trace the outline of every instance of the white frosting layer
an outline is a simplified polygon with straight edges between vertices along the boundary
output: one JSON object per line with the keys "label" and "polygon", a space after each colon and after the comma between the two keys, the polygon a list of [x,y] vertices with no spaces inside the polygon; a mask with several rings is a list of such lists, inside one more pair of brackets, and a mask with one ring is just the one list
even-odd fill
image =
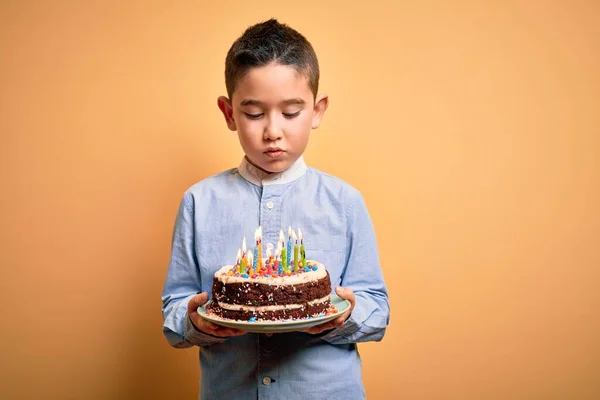
{"label": "white frosting layer", "polygon": [[312,260],[307,260],[307,262],[318,265],[316,271],[311,270],[311,271],[289,276],[268,277],[268,278],[259,276],[256,278],[244,278],[240,276],[235,276],[227,275],[227,272],[233,268],[233,265],[224,266],[215,273],[215,278],[224,283],[224,284],[235,283],[259,283],[273,285],[292,285],[310,282],[326,277],[326,270],[324,265]]}
{"label": "white frosting layer", "polygon": [[[265,306],[256,306],[236,305],[225,303],[219,302],[219,306],[224,309],[231,310],[253,311],[258,312],[284,310],[282,309],[290,310],[302,308],[304,306],[301,304],[273,305]],[[320,299],[313,300],[308,302],[308,305],[312,305],[320,303],[324,303],[329,300],[329,295]]]}

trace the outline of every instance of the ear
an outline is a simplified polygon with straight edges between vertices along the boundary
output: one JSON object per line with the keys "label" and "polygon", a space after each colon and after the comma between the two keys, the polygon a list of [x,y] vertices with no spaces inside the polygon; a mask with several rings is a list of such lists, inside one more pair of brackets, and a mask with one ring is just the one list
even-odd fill
{"label": "ear", "polygon": [[328,96],[324,94],[319,94],[315,100],[315,104],[313,112],[312,124],[311,125],[312,129],[315,129],[319,127],[324,114],[328,107]]}
{"label": "ear", "polygon": [[233,117],[233,110],[231,102],[228,98],[224,96],[220,96],[218,99],[218,106],[225,118],[228,128],[233,131],[236,131],[237,129],[235,121]]}

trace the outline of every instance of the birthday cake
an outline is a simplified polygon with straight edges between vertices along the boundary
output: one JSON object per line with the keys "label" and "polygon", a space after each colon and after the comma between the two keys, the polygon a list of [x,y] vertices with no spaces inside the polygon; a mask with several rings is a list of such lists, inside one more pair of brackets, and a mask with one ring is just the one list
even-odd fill
{"label": "birthday cake", "polygon": [[212,290],[212,300],[207,307],[208,312],[221,318],[253,322],[258,321],[276,321],[308,319],[336,312],[330,301],[331,283],[329,274],[324,265],[314,260],[306,260],[301,230],[297,235],[290,227],[287,248],[285,246],[283,232],[280,231],[279,240],[275,254],[271,255],[271,246],[267,246],[266,257],[262,257],[262,231],[260,226],[255,234],[256,244],[254,251],[246,251],[245,237],[235,265],[222,266],[214,275]]}

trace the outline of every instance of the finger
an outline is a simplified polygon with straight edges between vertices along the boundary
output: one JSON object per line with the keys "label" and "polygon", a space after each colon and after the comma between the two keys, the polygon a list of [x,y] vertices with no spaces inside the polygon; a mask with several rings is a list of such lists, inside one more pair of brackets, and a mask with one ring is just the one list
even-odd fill
{"label": "finger", "polygon": [[349,288],[338,287],[340,286],[336,287],[336,292],[340,298],[347,300],[350,304],[350,306],[346,314],[344,314],[345,317],[344,322],[349,317],[355,307],[356,302],[356,298],[354,292]]}
{"label": "finger", "polygon": [[335,319],[333,322],[336,328],[341,328],[347,319],[349,315],[348,311],[341,316]]}
{"label": "finger", "polygon": [[196,312],[193,312],[190,314],[190,318],[196,327],[202,331],[212,334],[218,327],[219,326],[205,319],[200,315]]}
{"label": "finger", "polygon": [[240,336],[245,334],[246,332],[231,328],[223,327],[216,327],[218,328],[213,331],[209,332],[211,335],[221,337]]}
{"label": "finger", "polygon": [[231,336],[239,336],[244,334],[247,332],[232,328],[230,328],[218,325],[210,321],[205,320],[201,316],[197,316],[197,325],[200,330],[205,332],[214,336],[224,337]]}
{"label": "finger", "polygon": [[355,301],[355,296],[352,290],[353,289],[338,286],[337,288],[336,286],[336,294],[341,298],[349,301],[353,307]]}
{"label": "finger", "polygon": [[208,295],[205,291],[201,293],[196,295],[191,298],[188,303],[188,314],[192,314],[197,312],[198,307],[199,307],[205,304],[208,300]]}
{"label": "finger", "polygon": [[316,333],[320,333],[325,331],[330,330],[335,328],[334,324],[331,322],[328,323],[317,327],[316,328]]}
{"label": "finger", "polygon": [[200,325],[204,328],[210,330],[218,330],[220,327],[217,325],[209,321],[207,321],[199,317],[201,321],[199,321],[199,325]]}
{"label": "finger", "polygon": [[206,332],[208,333],[212,336],[225,338],[228,337],[233,336],[231,335],[230,335],[228,331],[224,330],[214,330],[216,331]]}
{"label": "finger", "polygon": [[323,331],[335,328],[334,324],[332,322],[328,322],[326,323],[311,327],[305,330],[308,333],[313,334],[317,334],[323,332]]}
{"label": "finger", "polygon": [[236,329],[226,329],[224,333],[225,333],[229,336],[238,336],[245,335],[246,333],[245,331],[241,331]]}

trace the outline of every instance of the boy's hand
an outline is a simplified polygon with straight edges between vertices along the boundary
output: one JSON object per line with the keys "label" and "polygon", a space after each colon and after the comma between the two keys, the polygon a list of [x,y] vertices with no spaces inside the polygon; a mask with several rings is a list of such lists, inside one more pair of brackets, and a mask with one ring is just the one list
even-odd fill
{"label": "boy's hand", "polygon": [[238,336],[246,334],[246,332],[235,329],[217,325],[204,319],[198,314],[197,309],[208,301],[208,293],[204,292],[198,294],[191,298],[188,304],[188,315],[194,325],[201,331],[210,335],[220,337]]}
{"label": "boy's hand", "polygon": [[336,328],[341,328],[346,320],[348,319],[352,311],[355,306],[355,296],[351,288],[336,287],[336,294],[341,298],[350,301],[350,306],[348,310],[337,318],[322,324],[311,327],[301,331],[313,334],[318,334],[324,331]]}

